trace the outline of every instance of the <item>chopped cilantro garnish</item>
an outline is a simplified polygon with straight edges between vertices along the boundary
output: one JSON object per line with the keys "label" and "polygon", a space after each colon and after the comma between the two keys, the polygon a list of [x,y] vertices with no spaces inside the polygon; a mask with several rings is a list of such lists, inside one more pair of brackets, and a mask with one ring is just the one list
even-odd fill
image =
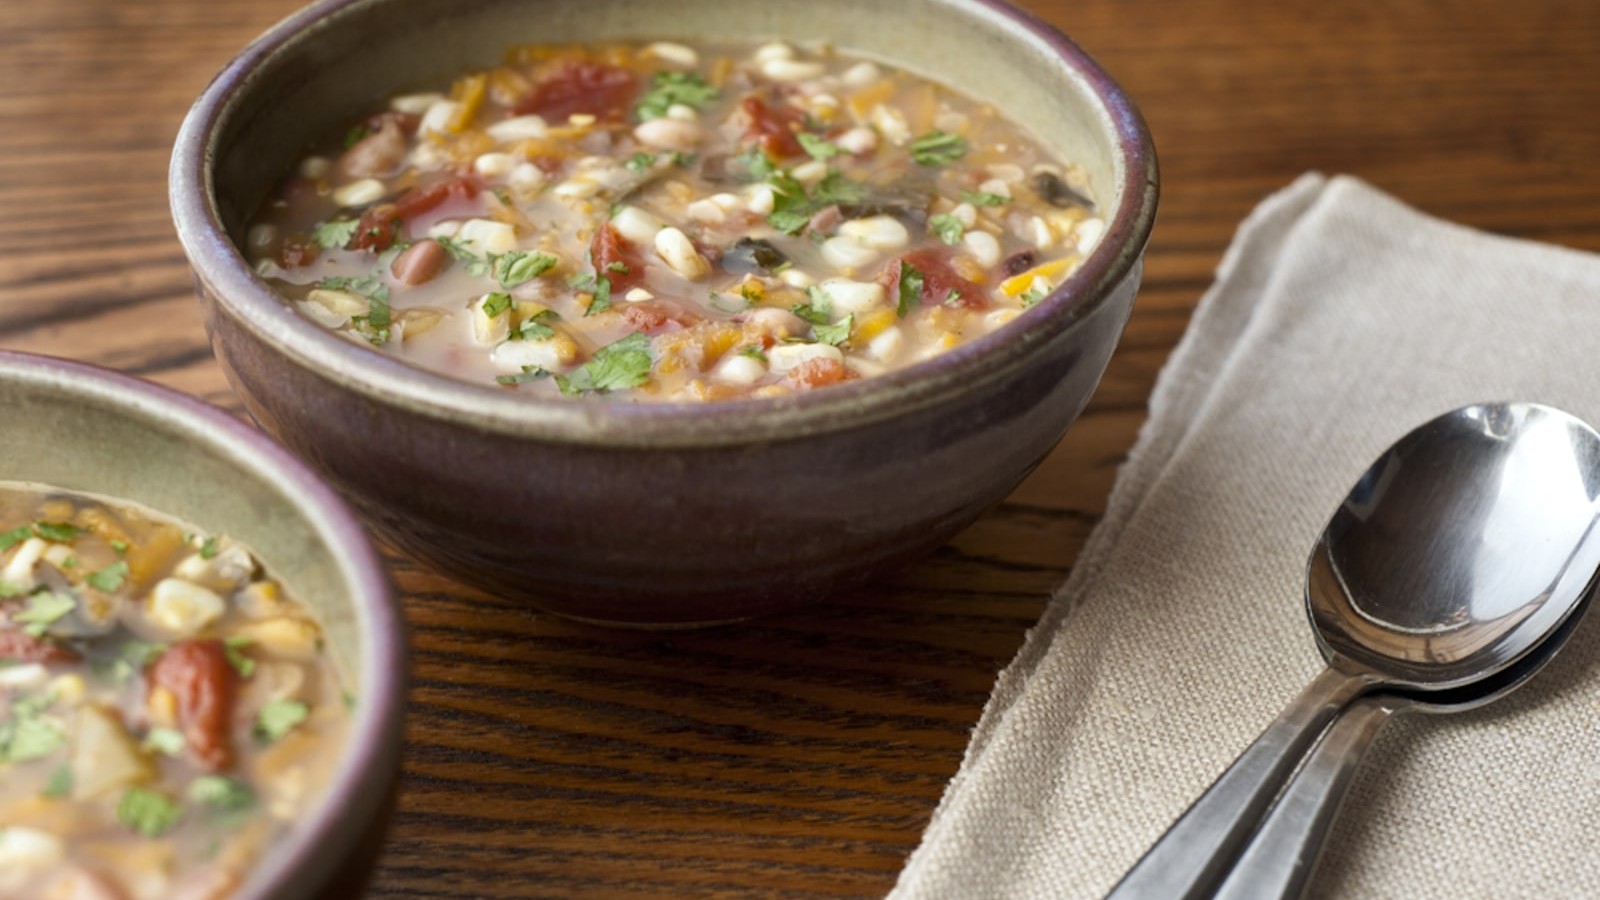
{"label": "chopped cilantro garnish", "polygon": [[34,592],[29,596],[24,610],[13,615],[13,620],[25,624],[24,631],[35,637],[42,636],[50,626],[76,608],[76,600],[70,595],[48,590]]}
{"label": "chopped cilantro garnish", "polygon": [[214,558],[219,551],[218,543],[215,537],[207,536],[202,543],[199,553],[202,559],[208,560]]}
{"label": "chopped cilantro garnish", "polygon": [[853,327],[854,315],[850,314],[839,322],[827,325],[817,324],[812,328],[818,342],[833,346],[837,346],[845,342],[849,337]]}
{"label": "chopped cilantro garnish", "polygon": [[305,721],[309,715],[309,707],[302,701],[286,699],[271,700],[260,708],[253,730],[255,737],[263,743],[270,743],[281,738],[294,728]]}
{"label": "chopped cilantro garnish", "polygon": [[534,252],[512,251],[495,257],[492,266],[494,276],[504,288],[509,290],[525,283],[555,267],[559,261],[557,257],[543,252]]}
{"label": "chopped cilantro garnish", "polygon": [[923,135],[914,140],[910,146],[911,157],[919,166],[932,167],[948,165],[963,157],[967,151],[967,142],[958,135],[936,130]]}
{"label": "chopped cilantro garnish", "polygon": [[17,702],[12,705],[12,719],[0,721],[0,762],[22,762],[46,757],[66,745],[66,736],[51,722],[40,715],[43,709],[49,702],[49,697],[41,697],[32,702]]}
{"label": "chopped cilantro garnish", "polygon": [[962,222],[953,215],[942,214],[934,216],[928,221],[934,233],[945,244],[954,246],[960,243],[965,231]]}
{"label": "chopped cilantro garnish", "polygon": [[143,747],[169,757],[175,757],[182,753],[186,745],[186,741],[182,733],[174,729],[158,726],[150,729],[142,743]]}
{"label": "chopped cilantro garnish", "polygon": [[624,164],[625,168],[631,171],[638,172],[648,169],[655,164],[657,157],[653,154],[644,151],[640,151],[633,154]]}
{"label": "chopped cilantro garnish", "polygon": [[1010,198],[1002,195],[982,192],[962,191],[960,195],[962,200],[975,206],[1000,206],[1009,202]]}
{"label": "chopped cilantro garnish", "polygon": [[355,235],[359,224],[358,220],[347,219],[330,221],[317,225],[312,231],[311,236],[313,241],[319,246],[325,249],[337,249],[345,247]]}
{"label": "chopped cilantro garnish", "polygon": [[486,318],[492,319],[509,311],[514,303],[509,294],[502,292],[492,292],[485,295],[481,304],[481,311]]}
{"label": "chopped cilantro garnish", "polygon": [[1021,295],[1020,300],[1024,309],[1031,308],[1046,297],[1050,291],[1043,287],[1033,287]]}
{"label": "chopped cilantro garnish", "polygon": [[592,299],[584,314],[587,318],[611,308],[611,284],[609,279],[594,273],[588,274],[575,277],[568,282],[574,289],[592,294]]}
{"label": "chopped cilantro garnish", "polygon": [[49,541],[61,543],[67,543],[74,540],[83,533],[82,529],[69,523],[37,521],[33,525],[35,533],[40,537]]}
{"label": "chopped cilantro garnish", "polygon": [[147,838],[160,837],[177,825],[182,815],[181,809],[176,801],[158,791],[135,787],[127,790],[119,801],[116,812],[119,821],[135,832]]}
{"label": "chopped cilantro garnish", "polygon": [[53,771],[41,792],[43,796],[50,798],[57,798],[65,796],[71,791],[73,783],[72,771],[69,765],[63,764]]}
{"label": "chopped cilantro garnish", "polygon": [[112,540],[108,542],[110,547],[119,555],[125,555],[129,548],[127,542],[120,540]]}
{"label": "chopped cilantro garnish", "polygon": [[455,259],[459,261],[471,261],[479,259],[478,255],[466,246],[467,242],[461,241],[445,236],[432,238],[441,246]]}
{"label": "chopped cilantro garnish", "polygon": [[768,361],[765,352],[760,346],[754,345],[746,345],[737,350],[738,355],[754,359],[764,363]]}
{"label": "chopped cilantro garnish", "polygon": [[780,170],[772,172],[766,179],[774,192],[774,211],[766,217],[768,224],[783,233],[793,235],[802,231],[815,213],[831,205],[859,202],[865,195],[864,187],[833,170],[808,193],[803,185],[787,173]]}
{"label": "chopped cilantro garnish", "polygon": [[780,171],[762,149],[757,148],[735,157],[735,162],[750,172],[751,180],[758,181],[766,180]]}
{"label": "chopped cilantro garnish", "polygon": [[812,201],[818,209],[835,204],[846,204],[862,202],[866,195],[866,188],[861,184],[849,179],[837,170],[830,170],[824,179],[813,188],[811,196]]}
{"label": "chopped cilantro garnish", "polygon": [[961,294],[958,290],[951,288],[941,302],[942,305],[949,306],[956,306],[962,298]]}
{"label": "chopped cilantro garnish", "polygon": [[817,309],[814,304],[798,304],[791,307],[791,311],[797,316],[815,326],[826,325],[832,320],[829,315]]}
{"label": "chopped cilantro garnish", "polygon": [[325,278],[317,283],[317,287],[335,290],[344,290],[387,303],[390,297],[389,289],[376,275],[369,275],[351,277],[337,276]]}
{"label": "chopped cilantro garnish", "polygon": [[809,133],[801,132],[796,135],[797,140],[806,153],[816,160],[825,161],[842,153],[841,148],[825,139]]}
{"label": "chopped cilantro garnish", "polygon": [[8,599],[24,595],[30,590],[29,586],[14,582],[0,580],[0,599]]}
{"label": "chopped cilantro garnish", "polygon": [[26,540],[34,535],[31,525],[23,525],[0,534],[0,552],[3,552],[16,544]]}
{"label": "chopped cilantro garnish", "polygon": [[244,637],[233,637],[225,640],[223,644],[225,659],[241,678],[248,678],[252,676],[256,667],[256,661],[243,653],[244,648],[252,643],[251,639]]}
{"label": "chopped cilantro garnish", "polygon": [[598,350],[590,361],[570,376],[555,375],[558,386],[565,395],[576,395],[589,392],[605,392],[636,387],[647,382],[654,361],[649,336],[636,332]]}
{"label": "chopped cilantro garnish", "polygon": [[203,775],[194,779],[189,785],[186,791],[187,798],[192,802],[220,812],[235,812],[248,809],[256,803],[255,795],[248,786],[234,779],[219,775]]}
{"label": "chopped cilantro garnish", "polygon": [[386,298],[388,291],[384,289],[385,299],[374,296],[369,297],[368,315],[351,318],[351,325],[374,345],[382,346],[390,340],[391,311]]}
{"label": "chopped cilantro garnish", "polygon": [[547,377],[551,374],[548,370],[536,365],[523,365],[520,373],[496,376],[496,382],[503,385],[515,385]]}
{"label": "chopped cilantro garnish", "polygon": [[359,142],[371,133],[370,129],[364,123],[351,127],[346,133],[343,140],[343,145],[345,149],[349,149]]}
{"label": "chopped cilantro garnish", "polygon": [[707,83],[702,76],[692,72],[662,71],[653,76],[650,89],[641,99],[636,108],[636,114],[641,121],[660,118],[666,115],[672,105],[681,104],[696,108],[703,108],[718,96],[717,90]]}
{"label": "chopped cilantro garnish", "polygon": [[547,322],[558,320],[560,316],[553,310],[545,309],[525,319],[512,333],[512,339],[529,340],[543,340],[554,336],[556,331]]}
{"label": "chopped cilantro garnish", "polygon": [[920,306],[925,277],[918,269],[903,260],[900,262],[897,315],[902,318]]}
{"label": "chopped cilantro garnish", "polygon": [[92,587],[104,593],[112,593],[120,589],[130,570],[129,565],[126,561],[120,560],[88,575],[85,580]]}
{"label": "chopped cilantro garnish", "polygon": [[80,563],[80,562],[75,555],[69,555],[62,560],[61,567],[66,570],[76,569]]}

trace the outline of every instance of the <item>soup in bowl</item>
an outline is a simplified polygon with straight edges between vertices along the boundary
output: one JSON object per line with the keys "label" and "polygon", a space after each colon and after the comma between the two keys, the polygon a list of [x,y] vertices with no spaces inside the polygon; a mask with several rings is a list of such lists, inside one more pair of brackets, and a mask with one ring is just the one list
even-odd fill
{"label": "soup in bowl", "polygon": [[[894,5],[595,2],[493,2],[446,6],[403,0],[342,0],[315,5],[269,32],[226,68],[190,112],[172,159],[172,202],[217,355],[252,416],[333,480],[396,544],[471,583],[583,620],[661,626],[734,620],[844,590],[932,550],[1008,493],[1045,455],[1088,401],[1128,319],[1157,197],[1154,150],[1134,107],[1095,62],[1055,30],[1004,4],[967,0]],[[562,74],[582,63],[589,92],[563,105]]]}

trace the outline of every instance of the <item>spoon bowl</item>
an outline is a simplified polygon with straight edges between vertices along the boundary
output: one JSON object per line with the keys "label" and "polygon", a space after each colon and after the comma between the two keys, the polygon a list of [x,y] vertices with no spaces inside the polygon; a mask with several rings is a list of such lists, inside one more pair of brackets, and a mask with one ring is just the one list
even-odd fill
{"label": "spoon bowl", "polygon": [[1413,700],[1497,697],[1503,682],[1519,683],[1536,669],[1512,668],[1564,630],[1587,600],[1600,560],[1600,489],[1600,434],[1568,413],[1538,404],[1508,403],[1467,406],[1431,420],[1400,439],[1366,470],[1329,522],[1307,562],[1306,608],[1328,667],[1301,692],[1266,730],[1170,828],[1110,893],[1114,900],[1196,898],[1211,894],[1316,739],[1355,698],[1378,691],[1399,692]]}

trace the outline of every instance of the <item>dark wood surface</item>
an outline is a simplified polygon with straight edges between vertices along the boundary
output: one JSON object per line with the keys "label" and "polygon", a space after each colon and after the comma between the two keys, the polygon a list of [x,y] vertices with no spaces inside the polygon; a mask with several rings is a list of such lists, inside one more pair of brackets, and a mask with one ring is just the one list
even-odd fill
{"label": "dark wood surface", "polygon": [[[734,628],[663,635],[593,631],[488,598],[390,554],[413,635],[415,671],[402,797],[372,894],[383,897],[863,897],[887,892],[959,762],[992,683],[1073,563],[1145,415],[1145,399],[1241,218],[1263,197],[1308,169],[1359,174],[1424,211],[1495,232],[1600,252],[1600,5],[1589,0],[1400,0],[1342,3],[1271,0],[1032,0],[1024,4],[1072,35],[1116,75],[1144,110],[1161,152],[1164,198],[1134,319],[1091,407],[1057,451],[1011,498],[922,564],[869,590],[808,611]],[[86,359],[188,391],[238,412],[205,339],[165,200],[169,145],[188,103],[229,56],[296,5],[291,0],[10,0],[0,5],[0,346]]]}

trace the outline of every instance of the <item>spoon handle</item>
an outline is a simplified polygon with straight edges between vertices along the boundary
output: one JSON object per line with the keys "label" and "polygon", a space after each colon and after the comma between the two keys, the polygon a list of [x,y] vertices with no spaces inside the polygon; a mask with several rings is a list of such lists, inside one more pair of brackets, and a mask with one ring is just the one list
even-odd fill
{"label": "spoon handle", "polygon": [[1255,831],[1256,826],[1313,742],[1341,708],[1373,684],[1368,677],[1343,673],[1330,667],[1308,684],[1255,741],[1167,831],[1109,893],[1106,900],[1189,900],[1208,896]]}
{"label": "spoon handle", "polygon": [[1268,898],[1300,898],[1303,894],[1344,796],[1364,754],[1383,725],[1400,706],[1395,698],[1372,697],[1359,698],[1335,721],[1283,793],[1231,873],[1216,894],[1214,900],[1264,900]]}

